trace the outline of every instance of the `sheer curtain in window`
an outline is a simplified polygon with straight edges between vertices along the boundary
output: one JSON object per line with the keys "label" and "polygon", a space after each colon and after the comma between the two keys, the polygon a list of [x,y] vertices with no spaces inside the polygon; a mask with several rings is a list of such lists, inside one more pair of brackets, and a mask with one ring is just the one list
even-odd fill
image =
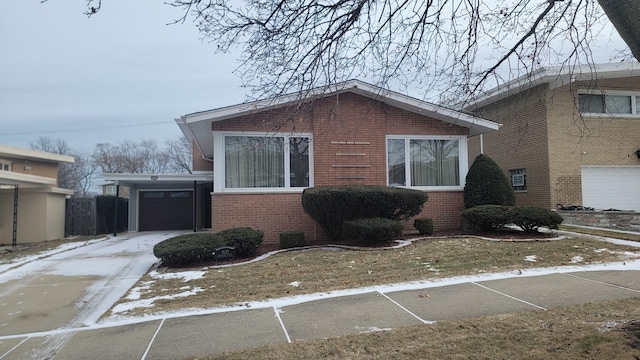
{"label": "sheer curtain in window", "polygon": [[225,139],[225,186],[229,188],[279,187],[284,187],[284,139],[281,137],[260,137],[238,136],[227,136]]}
{"label": "sheer curtain in window", "polygon": [[411,186],[460,186],[459,176],[459,151],[458,140],[442,140],[420,139],[411,139],[410,145]]}

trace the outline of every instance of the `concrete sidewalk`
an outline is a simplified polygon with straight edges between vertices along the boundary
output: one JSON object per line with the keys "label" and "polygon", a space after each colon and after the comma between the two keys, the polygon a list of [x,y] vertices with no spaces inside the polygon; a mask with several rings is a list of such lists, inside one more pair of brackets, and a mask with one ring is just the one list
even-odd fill
{"label": "concrete sidewalk", "polygon": [[[253,308],[202,315],[162,318],[119,326],[47,332],[0,337],[0,359],[29,359],[46,357],[52,359],[171,359],[256,347],[268,344],[279,344],[304,339],[322,338],[382,330],[446,320],[516,312],[548,309],[552,307],[640,296],[640,270],[609,270],[550,274],[537,276],[516,276],[498,280],[476,281],[413,290],[391,291],[377,291],[322,299],[281,306],[276,301],[272,307]],[[56,354],[43,354],[36,351],[55,341],[65,341],[66,345]]]}

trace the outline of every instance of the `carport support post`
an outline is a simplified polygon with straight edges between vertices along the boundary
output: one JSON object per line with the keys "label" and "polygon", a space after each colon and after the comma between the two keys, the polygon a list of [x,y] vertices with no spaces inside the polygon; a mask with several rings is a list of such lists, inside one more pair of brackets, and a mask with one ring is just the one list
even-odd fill
{"label": "carport support post", "polygon": [[119,184],[116,183],[116,193],[115,202],[114,229],[114,236],[117,236],[118,218],[119,190]]}
{"label": "carport support post", "polygon": [[17,232],[18,210],[18,203],[19,187],[18,185],[14,185],[14,199],[13,218],[12,247],[16,247],[17,245]]}
{"label": "carport support post", "polygon": [[196,214],[197,210],[196,205],[196,200],[197,182],[195,181],[193,181],[193,226],[193,232],[196,232],[197,225],[196,218]]}

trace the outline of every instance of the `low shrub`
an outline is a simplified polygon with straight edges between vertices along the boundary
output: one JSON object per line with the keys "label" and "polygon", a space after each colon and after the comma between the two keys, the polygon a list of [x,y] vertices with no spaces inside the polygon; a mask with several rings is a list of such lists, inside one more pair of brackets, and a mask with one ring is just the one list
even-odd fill
{"label": "low shrub", "polygon": [[214,254],[214,248],[225,245],[222,240],[211,233],[194,233],[179,236],[163,241],[155,245],[153,250],[155,256],[159,258],[164,266],[180,266],[213,260]]}
{"label": "low shrub", "polygon": [[263,233],[260,231],[248,228],[237,228],[215,233],[197,233],[181,235],[161,242],[155,245],[153,250],[156,257],[158,257],[163,265],[172,267],[189,265],[204,262],[213,261],[216,248],[224,246],[233,246],[236,251],[235,255],[239,257],[254,257],[263,239]]}
{"label": "low shrub", "polygon": [[494,205],[480,205],[463,210],[462,214],[470,223],[472,227],[480,229],[484,231],[489,231],[503,228],[507,224],[511,223],[511,216],[508,206]]}
{"label": "low shrub", "polygon": [[414,220],[414,228],[418,230],[420,234],[425,235],[429,235],[433,234],[433,220],[430,218],[418,218]]}
{"label": "low shrub", "polygon": [[402,235],[403,227],[402,223],[398,221],[384,218],[367,218],[347,221],[345,221],[343,233],[345,239],[359,245],[367,245],[391,242]]}
{"label": "low shrub", "polygon": [[305,189],[302,195],[302,204],[304,209],[324,230],[330,240],[336,241],[342,238],[343,225],[345,221],[363,218],[385,218],[393,220],[405,220],[417,215],[421,212],[422,206],[428,199],[427,194],[422,191],[410,189],[383,186],[361,185],[348,185],[346,186],[324,186]]}
{"label": "low shrub", "polygon": [[529,206],[515,206],[485,205],[481,205],[464,210],[461,214],[469,221],[473,227],[488,231],[502,228],[508,224],[513,224],[519,227],[526,232],[537,232],[539,227],[546,227],[554,229],[564,220],[560,215],[551,210],[539,207]]}
{"label": "low shrub", "polygon": [[306,242],[303,231],[291,231],[289,232],[285,232],[280,234],[280,248],[283,249],[306,246]]}
{"label": "low shrub", "polygon": [[214,234],[217,237],[221,239],[224,243],[226,245],[235,247],[236,252],[236,256],[246,258],[255,256],[259,247],[263,240],[263,232],[261,231],[252,229],[248,227],[240,227],[219,232]]}
{"label": "low shrub", "polygon": [[526,232],[537,232],[539,227],[546,227],[552,229],[556,229],[563,220],[562,216],[551,210],[543,208],[530,206],[518,206],[511,209],[511,222]]}

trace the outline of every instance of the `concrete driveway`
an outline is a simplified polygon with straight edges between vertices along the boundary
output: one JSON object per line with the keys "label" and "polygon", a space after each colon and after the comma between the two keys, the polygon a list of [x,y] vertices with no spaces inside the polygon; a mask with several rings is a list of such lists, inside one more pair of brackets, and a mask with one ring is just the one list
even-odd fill
{"label": "concrete driveway", "polygon": [[104,240],[84,243],[80,246],[43,258],[21,264],[0,272],[0,336],[38,333],[53,330],[60,330],[57,335],[49,336],[46,341],[33,347],[33,358],[42,359],[49,358],[65,345],[72,335],[63,329],[79,328],[89,324],[93,324],[157,261],[152,250],[154,245],[181,232],[168,231],[161,232],[126,233]]}

